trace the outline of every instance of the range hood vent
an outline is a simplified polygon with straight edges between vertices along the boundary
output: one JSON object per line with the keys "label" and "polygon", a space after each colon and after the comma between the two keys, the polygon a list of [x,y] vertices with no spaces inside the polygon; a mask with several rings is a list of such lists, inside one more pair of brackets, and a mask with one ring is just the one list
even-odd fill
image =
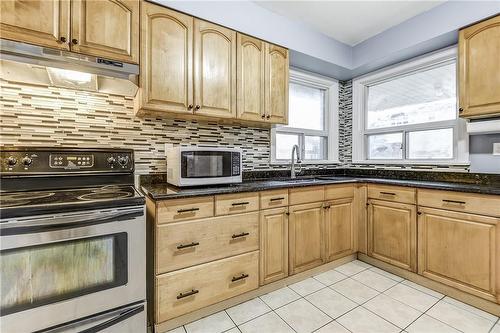
{"label": "range hood vent", "polygon": [[0,39],[0,78],[8,81],[67,88],[80,90],[100,92],[128,96],[135,96],[138,89],[137,85],[139,70],[138,65],[114,61],[102,58],[84,55],[62,50],[57,50],[8,40]]}

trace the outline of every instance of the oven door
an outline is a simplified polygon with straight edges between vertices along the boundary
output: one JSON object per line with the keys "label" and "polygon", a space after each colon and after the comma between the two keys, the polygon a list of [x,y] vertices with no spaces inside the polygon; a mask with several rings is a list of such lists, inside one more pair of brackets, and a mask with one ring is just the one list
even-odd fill
{"label": "oven door", "polygon": [[7,220],[0,223],[0,269],[1,283],[0,331],[11,332],[31,332],[58,325],[145,299],[145,225],[144,206],[112,209]]}
{"label": "oven door", "polygon": [[180,154],[181,172],[180,176],[181,180],[181,185],[185,186],[196,185],[219,184],[241,182],[241,153],[239,152],[217,149],[212,150],[208,149],[206,150],[183,150]]}

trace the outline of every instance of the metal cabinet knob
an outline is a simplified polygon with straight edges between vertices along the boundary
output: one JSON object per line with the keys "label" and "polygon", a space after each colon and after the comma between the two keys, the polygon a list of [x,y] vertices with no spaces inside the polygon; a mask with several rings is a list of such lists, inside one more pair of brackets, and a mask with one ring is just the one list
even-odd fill
{"label": "metal cabinet knob", "polygon": [[72,39],[72,43],[76,45],[77,43],[78,45],[78,40],[76,39]]}
{"label": "metal cabinet knob", "polygon": [[66,37],[61,36],[59,39],[59,40],[61,43],[65,43],[66,41]]}
{"label": "metal cabinet knob", "polygon": [[268,115],[267,114],[266,119],[270,119],[270,115]]}
{"label": "metal cabinet knob", "polygon": [[196,107],[196,110],[199,110],[201,108],[200,105],[196,105],[195,109]]}
{"label": "metal cabinet knob", "polygon": [[188,105],[188,110],[189,110],[193,109],[193,105],[191,104]]}
{"label": "metal cabinet knob", "polygon": [[463,112],[465,110],[463,108],[459,108],[459,112]]}
{"label": "metal cabinet knob", "polygon": [[261,117],[263,120],[265,117],[264,113]]}

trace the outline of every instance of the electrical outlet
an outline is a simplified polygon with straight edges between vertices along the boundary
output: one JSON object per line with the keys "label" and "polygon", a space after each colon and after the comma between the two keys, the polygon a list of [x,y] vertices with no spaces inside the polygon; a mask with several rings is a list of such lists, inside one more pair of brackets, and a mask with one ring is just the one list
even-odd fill
{"label": "electrical outlet", "polygon": [[493,143],[493,155],[500,155],[500,143]]}

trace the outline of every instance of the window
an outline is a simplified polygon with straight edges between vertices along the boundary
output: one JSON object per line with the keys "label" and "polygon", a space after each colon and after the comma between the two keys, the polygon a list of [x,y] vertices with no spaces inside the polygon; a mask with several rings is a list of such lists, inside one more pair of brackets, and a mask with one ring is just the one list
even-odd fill
{"label": "window", "polygon": [[449,48],[444,50],[378,71],[353,80],[353,162],[364,163],[419,164],[468,164],[468,139],[465,128],[465,122],[458,117],[457,98],[456,48]]}
{"label": "window", "polygon": [[294,145],[298,145],[303,163],[316,164],[338,162],[338,82],[324,77],[302,72],[291,70],[289,86],[289,118],[288,125],[276,125],[271,132],[272,139],[271,162],[276,164],[287,163],[291,160],[291,152]]}

